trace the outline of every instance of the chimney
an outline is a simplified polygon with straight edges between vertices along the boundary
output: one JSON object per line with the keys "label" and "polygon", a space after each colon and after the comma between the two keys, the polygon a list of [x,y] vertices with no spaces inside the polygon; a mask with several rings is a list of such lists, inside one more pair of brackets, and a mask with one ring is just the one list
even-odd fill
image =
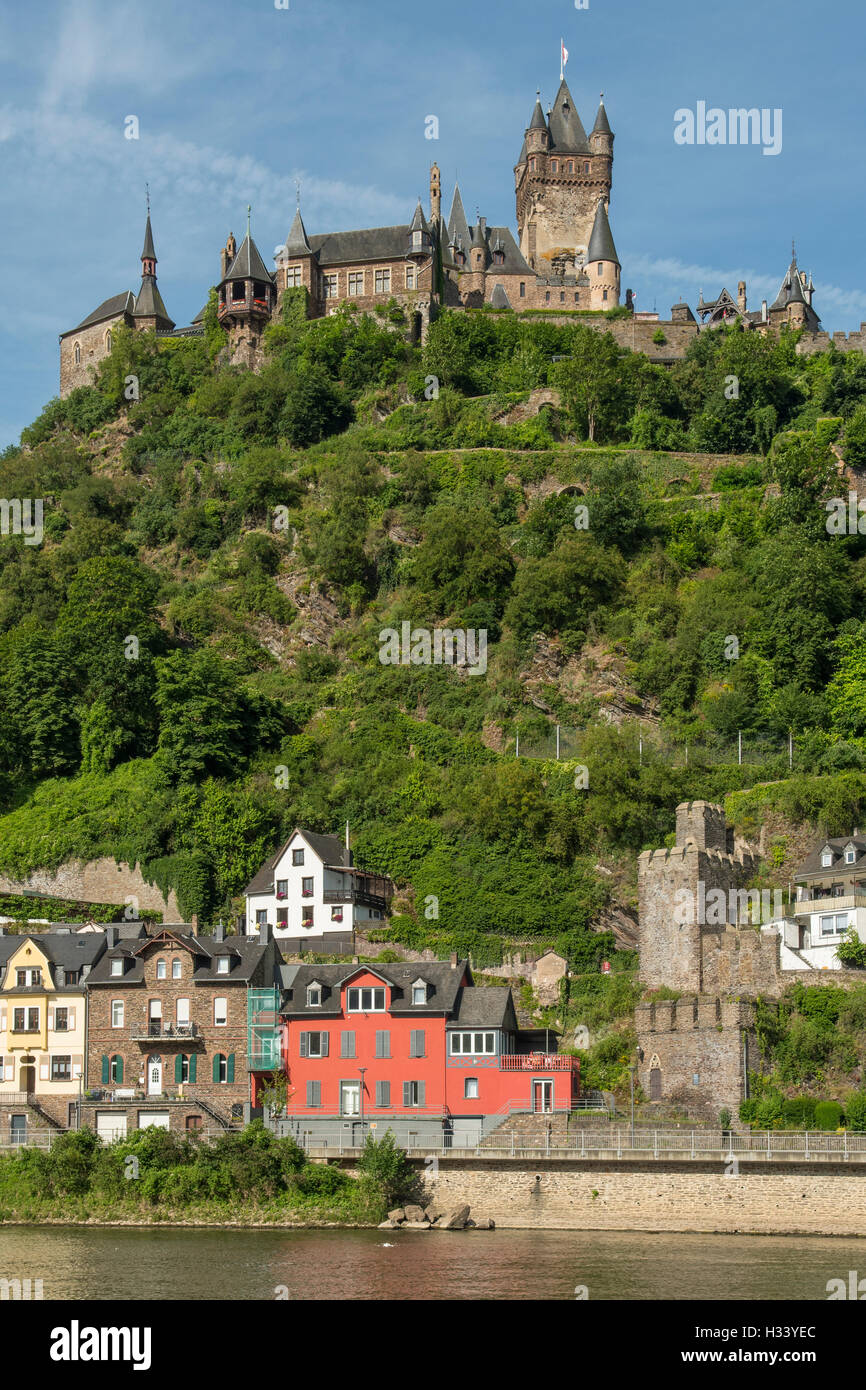
{"label": "chimney", "polygon": [[194,913],[191,916],[190,926],[191,932],[194,936],[198,936],[198,915]]}
{"label": "chimney", "polygon": [[119,930],[117,926],[108,926],[105,931],[106,939],[106,945],[110,948],[116,946],[119,938]]}
{"label": "chimney", "polygon": [[214,927],[213,934],[214,940],[218,942],[223,942],[225,939],[225,928],[222,922],[220,922]]}
{"label": "chimney", "polygon": [[270,923],[265,922],[260,925],[259,930],[259,935],[258,939],[260,944],[264,945],[270,943],[272,939],[272,927]]}
{"label": "chimney", "polygon": [[768,305],[766,299],[762,300],[761,313],[761,321],[765,323],[768,321]]}
{"label": "chimney", "polygon": [[456,969],[458,964],[458,956],[456,952],[452,952],[450,956],[450,965],[451,969]]}

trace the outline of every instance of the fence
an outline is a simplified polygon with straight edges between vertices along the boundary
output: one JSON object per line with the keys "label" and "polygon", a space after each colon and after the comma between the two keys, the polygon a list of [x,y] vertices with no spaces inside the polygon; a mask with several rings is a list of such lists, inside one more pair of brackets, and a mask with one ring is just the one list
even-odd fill
{"label": "fence", "polygon": [[[727,764],[760,765],[779,758],[791,771],[802,763],[796,741],[792,737],[776,738],[743,733],[730,740],[710,738],[698,744],[673,741],[653,727],[644,729],[636,735],[638,762],[661,761],[672,766],[691,766],[697,768]],[[581,761],[581,751],[587,730],[558,725],[543,734],[515,735],[514,746],[515,756],[538,759]]]}

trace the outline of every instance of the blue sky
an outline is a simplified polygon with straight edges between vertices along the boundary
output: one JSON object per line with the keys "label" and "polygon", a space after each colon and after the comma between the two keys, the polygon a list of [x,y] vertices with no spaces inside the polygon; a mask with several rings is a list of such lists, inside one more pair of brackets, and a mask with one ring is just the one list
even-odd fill
{"label": "blue sky", "polygon": [[[241,236],[250,202],[254,235],[267,263],[289,229],[298,181],[308,232],[409,221],[416,196],[427,197],[429,163],[440,163],[446,207],[458,174],[468,215],[515,226],[513,168],[539,85],[546,107],[558,87],[560,35],[570,52],[566,75],[586,128],[590,128],[601,88],[616,138],[611,220],[626,285],[635,289],[641,310],[712,295],[746,278],[750,308],[775,295],[796,237],[799,262],[816,280],[815,307],[828,331],[857,328],[866,315],[860,233],[866,212],[861,154],[866,138],[861,72],[865,21],[860,0],[838,0],[821,8],[801,0],[771,5],[742,0],[710,5],[684,0],[591,0],[584,11],[568,0],[471,5],[455,0],[417,7],[400,0],[289,0],[289,10],[276,10],[273,0],[135,0],[44,0],[36,7],[6,2],[0,13],[0,185],[3,191],[4,311],[0,325],[0,447],[13,441],[57,390],[57,338],[111,294],[138,289],[146,180],[150,184],[160,288],[176,323],[188,323],[205,301],[229,229]],[[707,106],[783,109],[783,151],[773,158],[754,146],[678,146],[673,139],[675,110]],[[425,117],[439,118],[439,140],[425,140]],[[124,119],[139,118],[139,140],[124,139]]]}

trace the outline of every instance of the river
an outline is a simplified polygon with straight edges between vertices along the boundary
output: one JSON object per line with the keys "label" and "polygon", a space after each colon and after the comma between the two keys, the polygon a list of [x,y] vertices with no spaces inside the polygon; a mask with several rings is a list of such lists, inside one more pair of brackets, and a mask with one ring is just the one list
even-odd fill
{"label": "river", "polygon": [[41,1279],[44,1300],[154,1299],[253,1300],[291,1299],[464,1300],[576,1299],[605,1300],[825,1300],[827,1281],[866,1267],[866,1244],[859,1240],[810,1237],[721,1236],[531,1230],[456,1233],[326,1229],[272,1230],[56,1227],[25,1226],[0,1228],[0,1278]]}

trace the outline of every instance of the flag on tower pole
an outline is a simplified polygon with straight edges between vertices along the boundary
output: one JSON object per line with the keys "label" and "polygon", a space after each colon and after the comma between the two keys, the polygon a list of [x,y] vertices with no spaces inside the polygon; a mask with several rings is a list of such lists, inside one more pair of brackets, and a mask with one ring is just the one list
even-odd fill
{"label": "flag on tower pole", "polygon": [[561,37],[561,81],[564,80],[564,68],[568,60],[568,51],[565,47],[564,42]]}

